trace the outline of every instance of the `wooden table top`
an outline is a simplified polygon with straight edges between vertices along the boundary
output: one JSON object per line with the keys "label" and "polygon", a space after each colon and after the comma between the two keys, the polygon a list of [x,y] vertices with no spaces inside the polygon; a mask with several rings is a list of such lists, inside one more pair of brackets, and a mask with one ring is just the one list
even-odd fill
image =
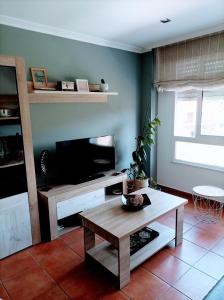
{"label": "wooden table top", "polygon": [[122,200],[121,196],[120,196],[113,200],[107,202],[96,207],[80,213],[81,217],[88,222],[101,228],[110,234],[119,239],[128,236],[144,227],[166,213],[184,205],[188,202],[186,199],[172,195],[149,188],[139,190],[132,194],[137,194],[146,193],[151,201],[151,205],[150,205],[142,210],[134,212],[130,212],[126,211],[122,208]]}

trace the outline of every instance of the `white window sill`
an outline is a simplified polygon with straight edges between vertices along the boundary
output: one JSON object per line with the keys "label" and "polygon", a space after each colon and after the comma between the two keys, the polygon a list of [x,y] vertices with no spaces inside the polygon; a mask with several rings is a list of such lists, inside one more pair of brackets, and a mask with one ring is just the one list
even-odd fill
{"label": "white window sill", "polygon": [[201,164],[192,162],[184,161],[175,159],[171,162],[174,163],[181,164],[193,167],[205,169],[221,172],[224,172],[224,168],[216,166]]}

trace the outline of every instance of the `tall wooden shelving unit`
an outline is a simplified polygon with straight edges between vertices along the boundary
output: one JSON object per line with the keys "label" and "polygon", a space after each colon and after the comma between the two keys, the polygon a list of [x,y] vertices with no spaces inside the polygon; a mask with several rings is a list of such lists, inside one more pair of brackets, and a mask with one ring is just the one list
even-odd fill
{"label": "tall wooden shelving unit", "polygon": [[[24,181],[26,180],[26,195],[28,192],[28,207],[31,235],[31,244],[36,244],[40,242],[40,233],[39,216],[37,196],[36,182],[34,162],[31,125],[30,119],[29,100],[28,95],[24,62],[22,58],[11,56],[0,55],[0,67],[10,67],[15,69],[15,75],[17,87],[17,95],[0,95],[0,104],[1,108],[13,106],[18,106],[18,115],[10,117],[0,117],[0,126],[5,125],[9,126],[17,124],[21,129],[24,157],[19,161],[10,161],[5,164],[1,164],[0,167],[3,173],[7,168],[7,172],[14,172],[15,168],[24,167],[24,177]],[[1,198],[0,201],[0,223],[4,221],[4,215],[12,213],[11,217],[13,218],[13,213],[15,213],[16,205],[23,201],[21,194],[12,195],[12,197]],[[8,232],[8,235],[13,235],[12,240],[13,245],[10,245],[10,240],[3,245],[2,241],[0,241],[1,247],[13,247],[8,251],[8,255],[21,249],[23,243],[21,243],[17,250],[16,243],[17,233],[16,228],[12,228],[14,232]],[[7,231],[10,227],[10,223],[0,227],[0,238],[4,239],[7,235]],[[6,210],[11,208],[6,205],[13,199],[16,203],[13,212],[13,201],[10,205],[12,210]],[[16,222],[22,224],[23,222],[23,215],[20,216]],[[30,246],[29,241],[24,242],[24,248]],[[7,254],[7,251],[2,252]]]}

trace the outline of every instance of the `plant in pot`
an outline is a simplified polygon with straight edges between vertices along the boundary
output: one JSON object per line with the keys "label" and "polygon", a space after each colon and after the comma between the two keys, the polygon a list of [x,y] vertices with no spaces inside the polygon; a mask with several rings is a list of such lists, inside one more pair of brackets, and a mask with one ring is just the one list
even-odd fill
{"label": "plant in pot", "polygon": [[136,189],[141,188],[148,187],[149,183],[149,179],[147,175],[146,168],[147,161],[150,154],[151,146],[155,143],[155,139],[157,131],[157,129],[160,124],[160,120],[156,117],[156,118],[149,122],[145,124],[142,134],[136,137],[136,147],[135,151],[133,151],[132,155],[133,161],[130,165],[130,168],[126,171],[128,171],[128,175],[131,180],[130,179],[129,185],[132,184]]}

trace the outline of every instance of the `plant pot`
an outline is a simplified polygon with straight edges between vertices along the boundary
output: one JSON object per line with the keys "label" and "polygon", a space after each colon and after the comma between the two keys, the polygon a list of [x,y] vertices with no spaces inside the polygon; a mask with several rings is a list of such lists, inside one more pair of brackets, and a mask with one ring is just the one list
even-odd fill
{"label": "plant pot", "polygon": [[149,179],[147,178],[145,179],[135,179],[135,188],[138,189],[143,188],[147,188],[149,185]]}

